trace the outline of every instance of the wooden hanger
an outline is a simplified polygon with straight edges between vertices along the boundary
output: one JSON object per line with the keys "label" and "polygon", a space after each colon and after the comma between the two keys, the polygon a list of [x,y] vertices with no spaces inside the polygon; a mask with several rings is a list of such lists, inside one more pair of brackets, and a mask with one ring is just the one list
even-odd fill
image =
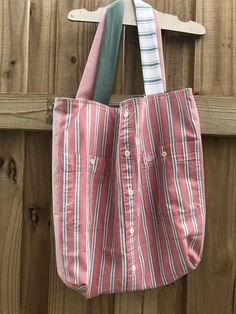
{"label": "wooden hanger", "polygon": [[[206,31],[204,26],[196,22],[192,21],[184,22],[179,20],[178,17],[173,15],[164,13],[160,13],[160,21],[161,29],[166,30],[180,32],[193,34],[198,35],[205,35]],[[104,7],[100,7],[95,11],[89,11],[85,9],[77,9],[70,11],[68,15],[68,19],[72,21],[80,21],[87,22],[98,23],[102,14]],[[124,10],[124,15],[123,24],[126,25],[137,26],[136,22],[134,6],[132,0],[125,0],[124,5],[125,5]]]}

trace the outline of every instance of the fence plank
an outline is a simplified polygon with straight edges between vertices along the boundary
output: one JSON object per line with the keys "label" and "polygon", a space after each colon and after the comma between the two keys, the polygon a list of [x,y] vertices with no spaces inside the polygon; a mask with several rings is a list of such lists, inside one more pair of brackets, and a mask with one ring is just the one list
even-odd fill
{"label": "fence plank", "polygon": [[236,162],[236,139],[212,138],[204,137],[205,175],[206,180],[207,204],[206,231],[203,258],[197,269],[188,276],[188,287],[187,314],[218,313],[230,314],[232,305],[233,293],[234,276],[233,276],[235,260],[234,258],[235,232],[233,221],[235,220],[235,206]]}
{"label": "fence plank", "polygon": [[29,12],[30,2],[29,0],[13,1],[2,0],[0,8],[0,47],[1,51],[0,58],[0,67],[1,71],[0,80],[0,92],[27,92],[28,74],[28,45],[29,23]]}
{"label": "fence plank", "polygon": [[70,10],[83,7],[91,10],[96,8],[95,1],[88,2],[84,0],[79,2],[75,0],[69,2],[65,0],[59,2],[57,16],[57,35],[56,42],[57,40],[56,61],[55,88],[55,92],[58,93],[70,94],[75,95],[85,65],[95,32],[97,25],[89,23],[84,23],[72,22],[67,19],[67,15]]}
{"label": "fence plank", "polygon": [[[168,90],[174,90],[179,89],[185,87],[193,87],[194,59],[195,41],[197,37],[191,35],[172,32],[164,32],[164,37],[165,66]],[[176,15],[183,21],[195,20],[195,1],[181,0],[175,1],[161,1],[161,8],[158,0],[156,6],[156,7],[161,9],[161,11]]]}
{"label": "fence plank", "polygon": [[47,313],[48,293],[49,261],[50,246],[49,235],[51,196],[51,137],[48,133],[31,132],[27,132],[26,137],[24,181],[24,195],[23,218],[22,249],[21,274],[21,314],[30,314]]}
{"label": "fence plank", "polygon": [[137,292],[129,292],[117,294],[115,296],[115,301],[114,314],[130,314],[128,313],[142,314],[143,301],[144,297],[144,293],[143,291],[139,291]]}
{"label": "fence plank", "polygon": [[[187,306],[188,314],[209,313],[232,313],[233,288],[235,271],[234,253],[235,237],[235,225],[231,223],[235,218],[235,193],[234,189],[236,173],[235,160],[235,154],[236,144],[235,139],[217,138],[204,138],[204,151],[206,182],[207,202],[207,217],[206,232],[203,259],[197,270],[188,277],[188,295]],[[209,0],[196,2],[196,19],[205,25],[207,31],[206,35],[196,43],[195,60],[194,91],[207,97],[221,95],[235,95],[234,83],[235,77],[235,52],[236,38],[234,33],[236,8],[234,1],[221,2]],[[219,103],[217,111],[221,110],[225,113],[225,105]],[[213,120],[218,116],[217,112],[210,121],[217,129],[217,123]],[[232,115],[228,112],[226,120],[230,123]],[[236,108],[235,101],[232,105],[232,109]],[[208,110],[206,105],[202,110]]]}
{"label": "fence plank", "polygon": [[5,314],[20,314],[20,281],[21,259],[21,240],[22,218],[22,204],[23,182],[24,154],[24,145],[25,143],[24,132],[6,131],[2,131],[0,135],[0,200],[0,245],[1,249],[0,270],[0,313]]}
{"label": "fence plank", "polygon": [[96,297],[89,300],[89,314],[109,314],[114,313],[114,303],[115,295],[113,294],[109,294],[111,295],[100,295]]}
{"label": "fence plank", "polygon": [[31,1],[30,14],[29,37],[29,62],[28,85],[27,92],[48,93],[55,93],[55,66],[56,32],[56,25],[57,1],[55,0],[47,1],[35,0]]}
{"label": "fence plank", "polygon": [[[0,265],[0,312],[6,314],[20,314],[20,281],[21,259],[22,211],[23,179],[24,158],[25,136],[24,132],[8,131],[2,131],[0,135],[0,155],[5,160],[0,172],[0,179],[1,183],[0,196],[1,201],[0,204],[0,245],[2,249],[2,255]],[[10,1],[2,0],[0,8],[0,48],[1,52],[0,57],[0,92],[26,92],[28,79],[28,45],[30,1]]]}
{"label": "fence plank", "polygon": [[[48,95],[30,94],[26,95],[0,94],[0,129],[13,129],[36,130],[45,130],[49,131],[52,127],[51,122],[53,101],[56,95]],[[224,97],[202,96],[196,96],[195,97],[199,114],[202,134],[226,136],[236,136],[236,131],[235,125],[236,123],[236,97]],[[122,100],[130,97],[133,95],[118,95],[114,94],[111,98],[111,104],[114,104]]]}
{"label": "fence plank", "polygon": [[142,314],[163,314],[161,313],[170,314],[185,314],[186,312],[185,307],[186,309],[186,294],[187,280],[187,276],[183,277],[171,285],[163,287],[156,289],[152,289],[145,292],[145,298],[143,304],[143,310]]}
{"label": "fence plank", "polygon": [[204,95],[210,95],[230,96],[236,94],[236,37],[235,33],[236,23],[236,2],[232,0],[227,1],[201,0],[196,1],[197,6],[196,19],[206,27],[206,34],[202,40],[198,40],[196,44],[194,83],[195,91]]}

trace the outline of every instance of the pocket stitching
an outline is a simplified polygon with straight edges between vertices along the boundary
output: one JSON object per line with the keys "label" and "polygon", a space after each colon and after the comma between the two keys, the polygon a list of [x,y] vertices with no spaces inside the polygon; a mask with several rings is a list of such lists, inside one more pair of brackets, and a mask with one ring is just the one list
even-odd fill
{"label": "pocket stitching", "polygon": [[[145,178],[145,169],[149,169],[148,168],[152,169],[159,166],[159,164],[161,165],[163,161],[162,159],[165,158],[165,162],[168,166],[172,163],[172,159],[175,158],[176,160],[176,167],[181,164],[182,165],[188,163],[194,163],[200,164],[196,162],[199,160],[199,159],[196,151],[192,152],[186,156],[187,155],[181,154],[172,154],[167,157],[169,158],[161,156],[161,152],[164,148],[168,147],[169,148],[169,152],[171,151],[170,146],[171,145],[183,145],[183,141],[181,141],[170,144],[166,144],[161,146],[159,146],[159,154],[153,154],[152,152],[148,152],[142,154],[141,163],[141,175],[142,183],[146,189],[146,193],[148,188]],[[195,207],[194,211],[192,210],[186,210],[184,213],[185,216],[190,216],[196,214],[200,211],[200,208],[196,207]],[[164,217],[168,216],[170,212],[158,208],[157,213],[159,215],[163,215]],[[145,160],[145,156],[149,155],[147,154],[151,154],[153,157],[150,161]],[[179,211],[174,211],[170,214],[174,216],[178,216],[180,215]],[[193,142],[197,141],[197,144],[200,145],[200,141],[198,140],[192,140],[190,141],[185,141],[186,143],[190,142],[194,143]],[[144,200],[146,204],[147,202],[146,197],[144,197]]]}
{"label": "pocket stitching", "polygon": [[[114,158],[110,157],[104,157],[92,154],[83,153],[79,153],[75,152],[77,153],[63,153],[63,156],[67,156],[68,160],[68,169],[62,171],[67,172],[73,172],[88,173],[92,173],[90,174],[96,176],[103,175],[111,175],[112,173],[112,167],[114,160]],[[82,167],[79,167],[78,171],[77,169],[76,171],[76,166],[74,163],[72,166],[72,162],[71,159],[74,154],[74,158],[78,158],[75,156],[80,156],[83,158],[82,163]],[[95,159],[96,168],[94,170],[94,164],[90,163],[91,159]],[[97,165],[96,163],[97,160]]]}
{"label": "pocket stitching", "polygon": [[[144,168],[149,167],[155,167],[155,163],[157,163],[159,159],[160,160],[165,159],[166,164],[167,163],[171,163],[173,158],[175,158],[177,162],[182,164],[192,160],[197,160],[196,151],[191,152],[186,155],[183,153],[179,153],[175,154],[171,153],[171,146],[174,146],[183,145],[183,143],[192,143],[196,142],[198,146],[200,143],[199,139],[195,139],[197,140],[189,140],[179,141],[171,143],[158,146],[157,150],[158,151],[154,153],[150,151],[146,152],[142,152],[142,165]],[[164,157],[161,154],[165,152],[169,153]],[[151,154],[152,158],[152,159],[148,160],[148,159]]]}

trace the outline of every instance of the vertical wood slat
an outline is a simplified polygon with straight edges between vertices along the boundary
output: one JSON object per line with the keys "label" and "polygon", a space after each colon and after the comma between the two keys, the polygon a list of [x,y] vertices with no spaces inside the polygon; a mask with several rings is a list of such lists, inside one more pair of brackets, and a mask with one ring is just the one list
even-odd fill
{"label": "vertical wood slat", "polygon": [[[204,137],[204,145],[206,188],[207,203],[206,232],[203,259],[199,268],[188,277],[188,289],[187,314],[201,314],[203,310],[207,313],[232,313],[232,307],[235,275],[235,224],[231,223],[235,220],[236,203],[235,205],[236,163],[235,157],[236,149],[236,143],[235,139]],[[235,94],[235,89],[234,85],[236,72],[235,51],[236,39],[234,30],[236,9],[234,1],[223,2],[208,0],[208,1],[196,1],[196,19],[206,27],[207,34],[200,40],[196,41],[195,60],[194,89],[197,93],[207,95],[211,94],[224,96]]]}
{"label": "vertical wood slat", "polygon": [[[89,314],[104,314],[102,313],[109,314],[114,313],[114,303],[115,295],[113,294],[110,294],[106,295],[100,295],[95,298],[92,298],[92,299],[88,301]],[[78,314],[80,314],[79,312]]]}
{"label": "vertical wood slat", "polygon": [[115,295],[114,314],[130,314],[128,313],[142,314],[143,300],[144,296],[144,292],[142,291],[138,291],[134,292],[129,292],[117,294]]}
{"label": "vertical wood slat", "polygon": [[68,12],[74,8],[83,7],[90,9],[95,9],[95,1],[90,1],[89,3],[86,1],[69,1],[63,0],[58,3],[57,20],[57,33],[56,62],[55,85],[55,92],[60,94],[71,95],[75,95],[78,87],[78,83],[82,75],[89,51],[96,29],[96,25],[89,23],[84,23],[72,22],[67,19]]}
{"label": "vertical wood slat", "polygon": [[31,132],[27,132],[25,140],[26,145],[25,152],[24,183],[23,223],[22,240],[21,278],[21,314],[30,314],[47,313],[48,299],[49,263],[50,251],[50,217],[51,195],[51,136],[49,133]]}
{"label": "vertical wood slat", "polygon": [[14,1],[2,0],[0,8],[0,53],[0,92],[27,92],[28,76],[28,58],[29,24],[30,0]]}
{"label": "vertical wood slat", "polygon": [[[20,282],[21,260],[22,218],[23,194],[24,153],[25,139],[25,133],[20,131],[12,132],[8,131],[4,132],[2,131],[0,135],[0,155],[4,159],[4,163],[0,170],[1,189],[0,190],[0,222],[1,226],[0,231],[0,239],[2,251],[2,257],[0,263],[0,312],[6,314],[20,314]],[[28,58],[30,0],[20,1],[10,1],[2,0],[0,8],[0,52],[0,92],[27,92],[28,74]],[[13,160],[10,172],[9,171],[9,163],[11,159]]]}
{"label": "vertical wood slat", "polygon": [[206,34],[202,40],[198,40],[196,44],[195,63],[194,84],[196,92],[201,94],[227,96],[236,94],[236,39],[235,35],[236,21],[236,2],[233,0],[226,1],[202,0],[198,0],[197,3],[196,19],[206,27]]}
{"label": "vertical wood slat", "polygon": [[28,86],[27,88],[28,92],[47,93],[55,93],[55,76],[56,32],[57,24],[56,26],[57,0],[43,1],[39,0],[31,1],[30,10],[29,40],[29,55]]}
{"label": "vertical wood slat", "polygon": [[186,306],[187,284],[187,276],[183,277],[171,285],[163,287],[156,289],[152,289],[145,292],[145,296],[143,304],[143,310],[142,314],[163,314],[161,313],[170,314],[186,314]]}
{"label": "vertical wood slat", "polygon": [[[180,89],[186,87],[193,87],[194,59],[195,37],[191,35],[181,33],[169,32],[164,32],[163,37],[165,57],[165,68],[167,84],[167,91]],[[175,1],[155,1],[155,7],[160,11],[169,13],[178,16],[178,18],[184,21],[195,20],[195,0],[190,1],[184,0],[179,0]]]}
{"label": "vertical wood slat", "polygon": [[[67,18],[67,14],[72,8],[76,7],[77,1],[71,1],[69,2],[65,0],[58,2],[57,15],[57,25],[56,48],[56,56],[55,63],[56,61],[55,82],[55,92],[67,95],[68,94],[75,95],[77,87],[78,78],[80,66],[83,61],[83,50],[87,51],[84,45],[78,46],[78,42],[84,42],[86,41],[80,40],[80,36],[83,36],[83,30],[90,26],[84,24],[78,23],[74,23],[70,22]],[[78,4],[82,4],[81,2]]]}
{"label": "vertical wood slat", "polygon": [[[21,279],[21,313],[28,314],[47,313],[48,293],[49,259],[49,216],[51,200],[51,175],[50,171],[51,167],[51,152],[50,135],[45,133],[33,133],[27,133],[25,142],[26,150],[26,159],[24,175],[24,198],[23,221],[22,250]],[[29,50],[27,60],[29,66],[24,68],[28,70],[25,90],[32,92],[54,92],[55,58],[56,36],[56,0],[48,1],[29,1],[29,18],[28,43],[25,47]]]}
{"label": "vertical wood slat", "polygon": [[224,138],[218,138],[204,137],[205,174],[206,182],[207,202],[206,233],[204,247],[203,258],[198,268],[188,276],[188,287],[187,314],[216,313],[221,313],[230,314],[232,306],[234,278],[235,262],[234,252],[235,240],[235,195],[236,173],[236,142],[235,138],[230,139]]}
{"label": "vertical wood slat", "polygon": [[[23,179],[24,157],[24,144],[25,140],[24,136],[24,132],[5,131],[1,131],[0,138],[0,158],[1,162],[0,173],[0,200],[0,245],[1,249],[0,270],[0,313],[9,314],[20,314],[20,281],[21,259],[21,241],[22,219],[22,209]],[[11,167],[10,165],[11,159],[13,162]],[[9,174],[9,169],[11,170]]]}

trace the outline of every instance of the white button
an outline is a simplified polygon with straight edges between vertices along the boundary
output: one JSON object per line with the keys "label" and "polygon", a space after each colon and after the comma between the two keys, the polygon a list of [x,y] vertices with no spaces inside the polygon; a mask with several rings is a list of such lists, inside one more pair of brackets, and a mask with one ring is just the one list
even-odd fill
{"label": "white button", "polygon": [[125,156],[128,157],[130,156],[130,151],[128,150],[125,151]]}
{"label": "white button", "polygon": [[136,266],[134,265],[132,265],[132,271],[135,272],[136,270]]}
{"label": "white button", "polygon": [[129,115],[129,114],[128,110],[125,110],[124,112],[124,116],[126,119]]}
{"label": "white button", "polygon": [[132,196],[134,192],[133,191],[132,189],[128,189],[128,193],[131,197]]}
{"label": "white button", "polygon": [[91,164],[94,164],[95,163],[95,159],[92,158],[90,161]]}
{"label": "white button", "polygon": [[134,232],[134,228],[132,226],[130,229],[130,234],[132,235]]}
{"label": "white button", "polygon": [[162,152],[162,157],[166,157],[167,156],[167,152],[165,151]]}

